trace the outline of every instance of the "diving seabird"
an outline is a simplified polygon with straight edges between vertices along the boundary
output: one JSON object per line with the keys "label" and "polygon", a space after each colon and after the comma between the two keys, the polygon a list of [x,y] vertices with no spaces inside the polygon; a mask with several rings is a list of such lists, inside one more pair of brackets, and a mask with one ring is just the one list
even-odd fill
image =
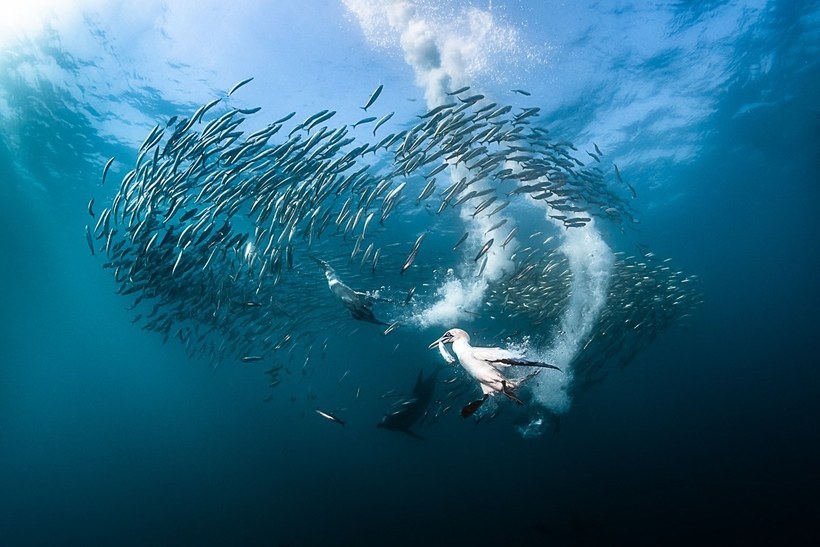
{"label": "diving seabird", "polygon": [[561,371],[558,367],[549,364],[523,359],[512,352],[503,348],[471,347],[469,333],[456,327],[446,332],[429,346],[430,349],[438,345],[443,356],[449,355],[444,345],[450,342],[460,364],[470,375],[478,381],[483,393],[482,399],[471,402],[462,409],[461,414],[465,418],[471,416],[489,396],[499,392],[519,404],[524,404],[515,394],[515,389],[523,382],[535,376],[540,370],[535,371],[521,378],[508,378],[501,374],[501,369],[511,366],[524,366],[555,369]]}
{"label": "diving seabird", "polygon": [[334,269],[325,261],[312,256],[323,270],[327,280],[330,289],[351,312],[352,316],[356,319],[383,325],[388,324],[376,319],[370,307],[378,298],[374,297],[362,292],[356,291],[342,282],[338,277]]}

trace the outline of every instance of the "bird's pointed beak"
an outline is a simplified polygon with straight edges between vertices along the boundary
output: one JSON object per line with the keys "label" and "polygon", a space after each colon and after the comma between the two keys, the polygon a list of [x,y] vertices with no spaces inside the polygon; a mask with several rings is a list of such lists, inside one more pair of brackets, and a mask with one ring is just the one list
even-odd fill
{"label": "bird's pointed beak", "polygon": [[429,345],[427,349],[432,349],[436,347],[439,343],[447,343],[449,340],[447,332],[440,337]]}
{"label": "bird's pointed beak", "polygon": [[329,264],[325,261],[318,258],[316,256],[310,255],[311,258],[316,261],[316,262],[319,266],[321,268],[325,271],[331,270],[332,272],[332,269]]}

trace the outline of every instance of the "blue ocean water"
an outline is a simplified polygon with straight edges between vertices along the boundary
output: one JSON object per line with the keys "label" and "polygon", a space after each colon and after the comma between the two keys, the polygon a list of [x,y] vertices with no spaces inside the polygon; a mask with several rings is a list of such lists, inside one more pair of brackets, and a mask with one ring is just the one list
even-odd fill
{"label": "blue ocean water", "polygon": [[[0,358],[0,541],[7,545],[170,544],[354,545],[383,544],[591,544],[726,543],[732,540],[800,541],[810,538],[818,497],[818,376],[811,344],[817,339],[818,185],[820,11],[816,2],[728,2],[643,4],[563,4],[355,1],[272,7],[261,3],[121,7],[117,2],[43,6],[24,17],[10,11],[0,39],[0,234],[3,325]],[[181,340],[142,328],[101,256],[91,257],[84,235],[90,197],[98,214],[110,203],[151,127],[174,116],[185,117],[251,75],[255,80],[236,92],[236,108],[263,107],[247,120],[249,132],[295,110],[301,120],[323,109],[337,110],[337,124],[354,123],[375,86],[385,84],[373,116],[394,112],[391,131],[409,127],[440,98],[441,85],[467,85],[501,104],[541,107],[539,119],[555,140],[575,143],[581,155],[597,143],[638,195],[607,178],[640,223],[595,222],[594,228],[612,252],[655,254],[697,280],[697,305],[622,361],[615,356],[559,350],[555,326],[510,325],[511,341],[532,338],[531,351],[557,359],[576,376],[576,389],[544,385],[523,392],[525,407],[498,400],[498,417],[464,421],[456,411],[476,394],[465,392],[438,421],[414,427],[424,440],[375,427],[391,406],[390,389],[409,394],[420,370],[447,378],[450,370],[428,345],[450,326],[467,327],[482,346],[495,344],[505,318],[475,309],[428,313],[447,298],[448,267],[457,279],[466,275],[449,247],[471,224],[414,207],[417,186],[374,237],[399,244],[377,277],[347,258],[353,241],[327,238],[318,247],[350,283],[401,299],[411,284],[418,289],[412,310],[377,302],[376,314],[402,325],[386,337],[384,327],[356,321],[334,299],[306,250],[294,256],[301,294],[281,294],[288,307],[301,299],[320,310],[303,329],[327,334],[301,339],[258,364],[188,353]],[[408,247],[426,230],[429,234],[412,269],[398,275]],[[572,289],[595,316],[583,325],[601,326],[591,284]],[[514,219],[529,230],[544,218],[513,204]],[[582,390],[581,356],[602,367]],[[282,362],[282,383],[271,388],[266,366]],[[649,305],[625,289],[608,300]],[[498,297],[491,287],[477,293],[478,308]],[[328,409],[347,421],[342,427],[314,413]],[[104,187],[100,183],[104,164],[116,157]],[[482,242],[470,241],[469,263]]]}

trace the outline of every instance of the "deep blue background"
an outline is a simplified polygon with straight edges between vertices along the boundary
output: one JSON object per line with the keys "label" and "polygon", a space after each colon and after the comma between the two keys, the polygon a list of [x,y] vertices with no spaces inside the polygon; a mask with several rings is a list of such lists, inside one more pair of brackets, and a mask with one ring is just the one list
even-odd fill
{"label": "deep blue background", "polygon": [[[96,149],[105,157],[121,152],[66,110],[55,121],[26,106],[0,146],[0,544],[183,544],[355,545],[480,544],[721,543],[737,537],[789,541],[813,536],[820,492],[820,374],[817,369],[820,178],[820,77],[814,48],[790,47],[799,14],[774,9],[768,41],[751,43],[736,63],[746,66],[765,53],[777,53],[775,67],[764,79],[729,82],[704,130],[698,159],[652,174],[666,182],[641,191],[646,204],[676,196],[674,205],[641,210],[640,240],[701,278],[705,304],[685,326],[667,332],[628,366],[577,399],[557,433],[524,440],[514,431],[512,414],[478,426],[451,415],[424,431],[425,442],[375,428],[384,407],[375,401],[351,410],[345,429],[315,417],[310,401],[264,400],[269,393],[259,368],[229,364],[212,373],[204,362],[188,359],[181,347],[135,327],[108,274],[89,256],[82,234],[89,181],[97,181],[100,167],[77,159],[76,150]],[[348,367],[410,386],[420,366],[440,366],[432,352],[389,354],[394,342],[388,340],[376,362],[329,363],[330,384]],[[57,105],[59,91],[37,86],[19,91]],[[363,339],[335,340],[336,348],[351,354]],[[407,333],[407,346],[427,344],[429,333]],[[762,96],[781,99],[736,114]]]}

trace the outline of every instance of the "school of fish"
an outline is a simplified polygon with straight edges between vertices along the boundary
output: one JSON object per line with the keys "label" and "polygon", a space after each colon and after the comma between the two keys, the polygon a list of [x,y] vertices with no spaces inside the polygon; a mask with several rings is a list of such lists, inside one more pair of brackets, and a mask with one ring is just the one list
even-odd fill
{"label": "school of fish", "polygon": [[[614,164],[607,168],[598,145],[580,155],[574,144],[553,139],[541,120],[538,107],[500,104],[465,87],[449,93],[449,101],[400,123],[391,112],[377,112],[384,86],[378,86],[361,108],[369,115],[352,124],[334,124],[335,110],[323,109],[302,118],[293,111],[248,133],[242,127],[262,109],[232,107],[229,97],[253,79],[248,78],[187,116],[176,116],[153,127],[138,150],[133,167],[124,173],[114,195],[99,212],[91,198],[85,236],[91,253],[104,256],[104,268],[111,272],[119,294],[129,297],[135,323],[168,339],[177,339],[191,356],[206,357],[215,367],[224,362],[267,363],[272,388],[282,383],[281,370],[312,375],[336,333],[371,327],[384,337],[411,323],[410,314],[434,298],[438,280],[452,269],[482,277],[490,253],[509,252],[514,269],[491,281],[482,306],[469,312],[498,326],[492,337],[524,336],[546,343],[569,297],[572,273],[557,244],[555,230],[576,230],[593,221],[626,232],[637,222],[629,202],[637,194]],[[643,247],[631,255],[617,252],[605,309],[573,363],[575,386],[579,390],[604,378],[613,365],[623,366],[659,334],[689,314],[700,301],[696,278],[676,269]],[[319,259],[374,304],[383,327],[359,324],[341,310],[327,290]],[[447,411],[471,386],[452,377],[443,379],[450,389],[430,403],[428,423]],[[525,221],[533,202],[546,205],[554,225]],[[464,219],[487,220],[482,240],[464,233]],[[120,169],[112,157],[103,167],[102,184]],[[320,416],[344,424],[335,412],[315,409]],[[526,90],[513,90],[515,95],[530,100]]]}

